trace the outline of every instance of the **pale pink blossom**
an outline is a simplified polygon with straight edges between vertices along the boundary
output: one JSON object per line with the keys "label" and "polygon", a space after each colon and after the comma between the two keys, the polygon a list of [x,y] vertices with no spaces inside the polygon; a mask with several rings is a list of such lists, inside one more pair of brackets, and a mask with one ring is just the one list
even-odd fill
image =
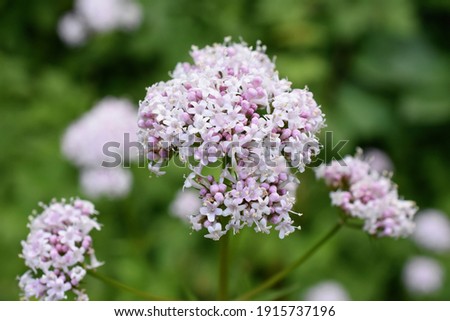
{"label": "pale pink blossom", "polygon": [[421,256],[417,256],[408,260],[405,265],[403,271],[403,281],[405,286],[409,292],[415,295],[428,295],[437,292],[442,287],[444,280],[444,271],[440,263],[433,259]]}
{"label": "pale pink blossom", "polygon": [[419,212],[416,218],[416,228],[413,235],[414,242],[420,246],[426,249],[440,253],[446,252],[450,252],[450,218],[444,213],[435,209],[427,209]]}
{"label": "pale pink blossom", "polygon": [[72,291],[83,300],[87,298],[86,294],[78,287],[84,277],[87,269],[95,268],[101,265],[96,259],[90,234],[93,229],[99,230],[100,226],[95,218],[96,212],[92,203],[78,199],[67,202],[63,200],[61,202],[53,201],[49,206],[43,205],[43,212],[38,215],[30,216],[30,221],[28,225],[30,232],[26,240],[21,242],[22,246],[22,253],[20,257],[24,259],[29,270],[20,277],[19,286],[23,294],[23,299],[54,300],[62,300],[67,298],[67,292]]}
{"label": "pale pink blossom", "polygon": [[318,283],[307,289],[306,293],[304,295],[304,300],[309,301],[349,301],[350,297],[347,291],[343,286],[343,285],[336,281],[332,280],[327,280]]}
{"label": "pale pink blossom", "polygon": [[363,220],[364,224],[363,229],[371,235],[393,237],[405,237],[410,235],[414,230],[415,225],[413,221],[417,208],[414,202],[402,199],[398,195],[397,187],[391,180],[389,174],[381,174],[372,168],[370,164],[361,158],[361,151],[355,157],[347,156],[339,161],[333,161],[328,165],[322,165],[316,169],[316,174],[318,178],[324,179],[326,184],[334,190],[330,194],[332,204],[339,207],[349,216]]}
{"label": "pale pink blossom", "polygon": [[[325,126],[324,115],[308,89],[292,89],[289,81],[280,78],[273,62],[265,53],[265,47],[259,43],[253,48],[244,43],[232,43],[228,37],[223,44],[216,44],[200,49],[194,46],[191,52],[193,63],[181,63],[176,66],[169,81],[157,83],[147,89],[147,94],[140,104],[138,119],[140,141],[146,146],[150,170],[157,175],[165,174],[164,168],[172,155],[184,163],[188,163],[192,172],[186,179],[185,186],[197,189],[203,206],[190,219],[194,230],[205,229],[209,238],[217,239],[231,229],[235,233],[246,226],[253,227],[256,232],[268,233],[273,225],[281,238],[297,230],[290,216],[295,199],[294,191],[298,181],[291,172],[291,168],[301,172],[319,152],[318,132]],[[217,162],[225,162],[218,177],[208,177],[203,169],[208,166],[217,166]]]}

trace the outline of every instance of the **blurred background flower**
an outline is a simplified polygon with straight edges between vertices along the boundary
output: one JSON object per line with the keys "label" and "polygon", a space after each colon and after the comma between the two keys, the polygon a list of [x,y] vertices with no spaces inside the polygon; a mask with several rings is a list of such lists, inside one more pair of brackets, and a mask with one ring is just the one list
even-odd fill
{"label": "blurred background flower", "polygon": [[189,222],[189,217],[195,214],[199,211],[202,204],[197,191],[189,189],[182,189],[176,194],[174,199],[170,206],[170,210],[172,214],[186,222]]}
{"label": "blurred background flower", "polygon": [[80,176],[80,185],[84,194],[92,198],[96,199],[104,196],[111,199],[124,197],[129,193],[132,183],[132,175],[129,170],[119,167],[112,168],[90,168],[82,170]]}
{"label": "blurred background flower", "polygon": [[346,301],[350,300],[349,295],[344,287],[338,282],[331,280],[325,280],[327,281],[322,281],[317,284],[313,285],[312,287],[308,288],[304,295],[304,300],[309,301]]}
{"label": "blurred background flower", "polygon": [[444,276],[444,271],[441,265],[436,260],[426,257],[416,256],[418,257],[413,257],[406,262],[403,273],[403,279],[406,289],[412,294],[418,296],[431,294],[439,290],[443,286]]}
{"label": "blurred background flower", "polygon": [[[87,112],[79,119],[69,125],[62,139],[62,152],[66,158],[74,164],[80,167],[95,167],[93,168],[107,167],[104,162],[111,164],[116,158],[110,155],[115,152],[119,158],[120,162],[113,167],[128,163],[132,160],[137,158],[137,154],[133,154],[130,159],[124,159],[129,148],[126,144],[126,134],[129,142],[136,142],[136,132],[137,130],[136,117],[137,110],[129,100],[110,97],[106,97],[97,103],[91,110]],[[109,149],[107,144],[111,145]]]}
{"label": "blurred background flower", "polygon": [[82,192],[87,196],[96,199],[104,196],[111,199],[116,198],[121,198],[127,195],[130,190],[133,181],[131,172],[123,167],[138,158],[139,154],[137,150],[132,150],[131,143],[137,144],[136,132],[137,128],[136,119],[136,110],[130,100],[111,97],[105,97],[79,119],[74,122],[67,128],[62,140],[62,152],[67,159],[80,168],[80,184]]}
{"label": "blurred background flower", "polygon": [[370,147],[364,150],[364,158],[370,163],[372,168],[377,171],[381,173],[385,172],[386,171],[391,172],[395,169],[394,168],[393,164],[390,158],[386,153],[379,149],[375,148],[370,148]]}
{"label": "blurred background flower", "polygon": [[104,33],[116,30],[121,30],[130,31],[137,28],[140,24],[142,19],[142,13],[140,5],[133,0],[75,0],[73,11],[66,13],[60,18],[58,26],[58,33],[62,41],[71,46],[78,46],[83,44],[90,33]]}
{"label": "blurred background flower", "polygon": [[[294,88],[309,87],[326,116],[328,126],[322,132],[321,143],[325,144],[321,157],[331,162],[333,143],[325,143],[326,131],[332,131],[334,145],[340,140],[348,140],[340,155],[353,154],[355,147],[380,149],[388,155],[395,169],[394,179],[405,199],[416,201],[419,207],[439,210],[448,220],[450,211],[449,185],[450,140],[446,139],[450,130],[450,46],[448,40],[448,22],[450,18],[450,2],[437,0],[343,0],[233,0],[201,1],[175,0],[131,1],[139,7],[139,20],[134,20],[136,28],[121,27],[98,32],[75,20],[63,23],[65,14],[78,14],[76,2],[71,0],[51,1],[0,1],[0,127],[2,131],[0,138],[0,243],[2,263],[0,267],[0,300],[17,300],[19,295],[16,277],[27,271],[17,254],[27,234],[27,217],[37,202],[86,193],[79,181],[80,170],[61,154],[60,144],[67,127],[88,112],[105,96],[127,98],[136,109],[150,84],[170,79],[168,73],[179,61],[190,61],[188,52],[193,44],[202,47],[222,40],[230,34],[236,42],[241,37],[252,46],[261,39],[270,57],[276,56],[276,65],[281,77],[288,77]],[[181,221],[169,218],[170,206],[183,182],[187,170],[172,163],[163,177],[149,179],[145,164],[132,163],[130,170],[134,182],[127,196],[111,199],[104,197],[95,202],[97,210],[102,213],[102,232],[95,235],[96,254],[109,264],[102,267],[102,272],[141,289],[171,297],[209,299],[216,297],[217,247],[198,233],[191,233]],[[417,255],[432,256],[447,274],[450,268],[447,251],[435,253],[411,240],[372,240],[360,231],[346,228],[304,265],[268,294],[264,298],[299,299],[306,289],[323,280],[335,280],[344,285],[353,300],[397,300],[418,299],[403,285],[403,268],[408,259]],[[330,207],[327,188],[315,179],[313,171],[307,169],[301,178],[294,210],[304,214],[295,220],[303,228],[284,240],[278,240],[276,235],[255,235],[253,231],[243,231],[232,241],[233,260],[230,290],[233,294],[241,293],[279,270],[303,252],[335,222],[339,209]],[[105,285],[86,276],[86,290],[92,300],[120,300],[137,299],[130,294],[113,291]],[[443,278],[440,290],[427,295],[427,299],[450,300],[450,278]],[[76,46],[67,45],[60,34],[65,27],[70,35]],[[95,11],[94,17],[100,22],[102,12]]]}
{"label": "blurred background flower", "polygon": [[436,209],[427,209],[419,212],[416,219],[416,227],[413,238],[416,244],[428,250],[438,252],[450,252],[450,220],[446,214]]}

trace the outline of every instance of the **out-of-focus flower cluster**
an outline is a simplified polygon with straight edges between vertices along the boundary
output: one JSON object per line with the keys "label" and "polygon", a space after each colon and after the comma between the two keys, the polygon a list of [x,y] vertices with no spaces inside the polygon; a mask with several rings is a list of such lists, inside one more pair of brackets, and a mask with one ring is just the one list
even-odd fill
{"label": "out-of-focus flower cluster", "polygon": [[[122,167],[124,161],[132,161],[138,158],[138,153],[130,151],[127,142],[136,142],[136,111],[131,102],[126,99],[107,97],[100,101],[89,111],[67,128],[62,141],[62,152],[69,160],[81,169],[80,184],[85,194],[93,198],[104,196],[111,198],[116,198],[126,196],[131,189],[132,177],[130,171]],[[104,166],[104,162],[108,163],[108,167]],[[118,164],[111,164],[116,160]]]}
{"label": "out-of-focus flower cluster", "polygon": [[[446,213],[439,210],[430,208],[420,211],[415,218],[416,228],[412,236],[416,244],[423,249],[431,251],[437,254],[442,254],[446,255],[450,250],[450,221]],[[415,296],[424,296],[431,295],[440,290],[443,286],[446,272],[444,267],[435,258],[423,256],[417,256],[408,260],[403,269],[403,282],[409,293]]]}
{"label": "out-of-focus flower cluster", "polygon": [[20,277],[19,285],[23,293],[23,299],[27,300],[33,298],[40,300],[62,300],[67,298],[67,292],[72,291],[78,300],[87,300],[88,298],[84,291],[80,288],[80,284],[86,273],[86,269],[94,269],[102,264],[96,259],[90,234],[92,229],[100,230],[100,226],[95,218],[96,212],[93,204],[87,201],[78,199],[68,202],[63,201],[59,202],[54,201],[48,206],[43,205],[43,212],[38,215],[31,216],[28,226],[30,231],[26,241],[22,241],[22,252],[21,256],[30,270]]}
{"label": "out-of-focus flower cluster", "polygon": [[135,29],[140,25],[142,18],[142,11],[140,5],[136,2],[132,0],[76,0],[74,11],[65,14],[60,20],[58,26],[58,32],[61,39],[70,46],[77,46],[83,44],[91,33],[103,33],[112,31],[117,29],[129,31]]}
{"label": "out-of-focus flower cluster", "polygon": [[406,263],[403,270],[403,281],[406,288],[411,294],[418,295],[429,295],[439,290],[443,286],[445,273],[443,268],[437,260],[422,256],[416,256],[409,259]]}
{"label": "out-of-focus flower cluster", "polygon": [[400,199],[398,194],[397,187],[387,175],[383,175],[372,168],[369,163],[361,159],[361,152],[355,156],[347,156],[339,161],[333,161],[328,165],[322,165],[316,169],[316,177],[324,179],[326,184],[335,190],[330,193],[332,204],[339,207],[346,213],[351,216],[364,220],[364,228],[370,235],[393,237],[405,237],[411,234],[414,230],[414,225],[413,218],[417,210],[417,208],[414,202]]}
{"label": "out-of-focus flower cluster", "polygon": [[347,291],[342,284],[336,281],[332,280],[326,280],[318,283],[307,289],[303,297],[304,300],[309,301],[349,301],[350,297]]}
{"label": "out-of-focus flower cluster", "polygon": [[364,159],[370,164],[371,168],[381,173],[386,172],[391,172],[394,170],[394,166],[392,161],[388,155],[383,151],[379,149],[375,148],[368,148],[364,149],[363,159]]}
{"label": "out-of-focus flower cluster", "polygon": [[[182,162],[188,163],[192,172],[186,179],[185,186],[198,189],[202,200],[202,206],[197,214],[191,216],[190,220],[195,230],[208,230],[206,237],[217,240],[230,229],[235,233],[245,226],[253,226],[257,232],[269,233],[274,224],[281,238],[294,231],[293,221],[289,215],[295,199],[287,189],[298,183],[290,171],[289,166],[301,172],[319,151],[319,143],[316,135],[324,125],[324,117],[311,92],[306,89],[291,89],[289,81],[279,78],[274,64],[265,53],[265,47],[258,43],[254,50],[243,43],[232,43],[227,38],[224,44],[217,44],[200,49],[194,46],[191,53],[195,64],[179,63],[173,72],[171,81],[157,83],[147,89],[146,97],[140,104],[138,125],[140,129],[140,140],[148,149],[149,169],[157,174],[164,174],[161,169],[172,155],[176,153]],[[205,166],[214,165],[221,161],[223,170],[218,177],[202,175],[202,170]]]}
{"label": "out-of-focus flower cluster", "polygon": [[412,238],[416,243],[416,244],[425,249],[433,251],[433,252],[442,253],[450,252],[450,221],[447,215],[441,211],[436,209],[427,209],[419,212],[416,218],[416,228]]}
{"label": "out-of-focus flower cluster", "polygon": [[189,189],[179,190],[175,197],[175,198],[170,206],[170,210],[172,214],[184,221],[189,221],[190,216],[196,214],[199,210],[202,205],[198,193],[194,190]]}

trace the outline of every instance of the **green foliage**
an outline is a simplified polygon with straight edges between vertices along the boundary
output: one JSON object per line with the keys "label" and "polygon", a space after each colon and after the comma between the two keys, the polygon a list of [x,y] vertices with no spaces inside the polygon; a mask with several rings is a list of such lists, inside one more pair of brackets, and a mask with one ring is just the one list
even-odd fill
{"label": "green foliage", "polygon": [[[268,48],[268,53],[275,56],[281,76],[287,77],[298,87],[308,86],[327,115],[328,130],[333,131],[335,139],[349,139],[346,151],[352,153],[356,146],[382,148],[391,156],[395,165],[395,179],[404,198],[417,200],[421,208],[438,208],[450,214],[449,154],[450,106],[450,61],[448,35],[449,1],[366,0],[320,1],[225,0],[213,1],[165,0],[141,1],[144,11],[144,21],[139,29],[131,33],[117,32],[94,36],[82,47],[70,48],[60,41],[56,32],[58,19],[73,6],[71,1],[4,1],[0,2],[0,203],[0,242],[2,263],[0,267],[0,300],[15,300],[19,298],[16,277],[26,270],[19,256],[20,242],[27,234],[27,217],[40,201],[48,202],[54,197],[83,196],[78,184],[78,171],[61,156],[60,141],[65,128],[103,97],[109,95],[126,97],[137,103],[145,94],[145,87],[167,78],[177,62],[189,60],[188,52],[192,43],[199,46],[222,41],[225,36],[241,37],[251,45],[259,38]],[[95,202],[104,228],[93,236],[98,258],[106,262],[100,271],[135,287],[162,295],[185,298],[214,299],[217,289],[218,244],[190,231],[189,227],[170,215],[169,205],[183,181],[184,170],[171,165],[166,176],[150,179],[148,170],[134,166],[134,189],[126,199],[113,201],[105,199]],[[346,229],[309,261],[270,293],[270,298],[300,299],[306,287],[326,278],[341,281],[355,300],[399,300],[414,299],[404,289],[401,282],[401,269],[406,258],[421,252],[408,240],[372,240],[359,231]],[[299,220],[303,230],[284,240],[247,231],[232,238],[231,292],[236,295],[249,289],[299,256],[334,223],[338,212],[330,206],[326,192],[308,171],[301,179],[296,209],[304,214]],[[125,300],[138,298],[114,290],[92,278],[86,278],[88,293],[93,300]],[[441,291],[430,299],[450,299],[450,276]],[[438,257],[449,275],[450,269],[448,257]]]}

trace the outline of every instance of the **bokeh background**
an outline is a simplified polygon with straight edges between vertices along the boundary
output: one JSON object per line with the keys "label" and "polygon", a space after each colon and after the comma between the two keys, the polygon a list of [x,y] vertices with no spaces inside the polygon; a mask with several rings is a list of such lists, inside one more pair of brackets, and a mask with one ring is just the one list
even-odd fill
{"label": "bokeh background", "polygon": [[[266,45],[268,54],[275,57],[280,75],[292,81],[295,87],[308,86],[327,115],[328,130],[333,132],[335,140],[349,140],[343,151],[352,154],[357,146],[381,149],[392,159],[395,172],[393,177],[406,199],[416,200],[420,208],[434,208],[450,214],[450,135],[450,44],[449,40],[450,2],[443,0],[316,0],[312,1],[274,0],[158,0],[140,1],[143,21],[134,31],[115,31],[92,35],[82,46],[68,46],[57,36],[58,19],[73,8],[73,2],[68,0],[53,1],[0,0],[0,300],[18,300],[19,292],[16,277],[27,270],[18,255],[21,250],[20,241],[26,238],[28,216],[40,201],[48,202],[53,198],[85,197],[78,184],[78,170],[61,155],[61,139],[66,127],[105,96],[125,97],[137,104],[144,96],[146,86],[169,78],[168,72],[180,61],[189,61],[189,50],[192,44],[200,46],[223,41],[224,36],[241,37],[250,45],[260,40]],[[101,199],[95,201],[103,229],[93,235],[98,258],[106,263],[98,271],[143,290],[184,299],[212,299],[216,298],[218,244],[190,231],[189,227],[170,213],[170,204],[182,185],[184,170],[173,167],[161,178],[150,178],[147,169],[132,166],[134,183],[130,195],[120,200]],[[352,300],[450,300],[450,253],[437,254],[423,249],[410,240],[372,239],[360,231],[346,228],[307,263],[274,289],[259,298],[299,300],[309,287],[323,280],[335,280],[343,286]],[[249,230],[232,238],[231,293],[236,295],[249,289],[299,256],[336,221],[337,210],[329,206],[327,191],[321,182],[316,182],[312,170],[299,176],[302,182],[297,192],[296,209],[304,214],[299,221],[303,229],[281,241],[276,234],[262,235]],[[402,282],[402,273],[405,262],[418,254],[438,260],[446,274],[440,289],[428,295],[410,293]],[[86,277],[86,287],[92,300],[138,300],[133,295],[118,291],[90,277]]]}

